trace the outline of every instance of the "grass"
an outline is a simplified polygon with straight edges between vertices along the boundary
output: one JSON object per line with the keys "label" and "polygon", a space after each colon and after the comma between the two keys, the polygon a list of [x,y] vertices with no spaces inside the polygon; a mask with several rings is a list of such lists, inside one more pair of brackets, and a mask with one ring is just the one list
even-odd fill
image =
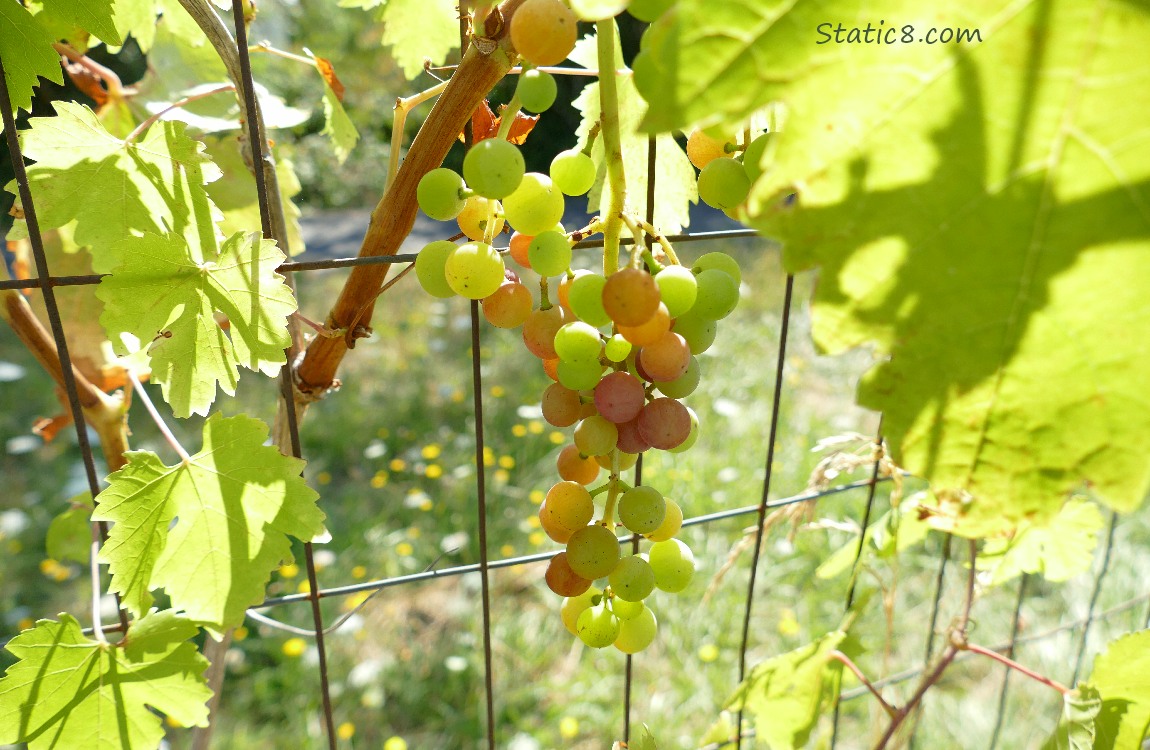
{"label": "grass", "polygon": [[[343,388],[312,408],[302,430],[308,480],[320,490],[333,539],[319,555],[321,586],[375,579],[478,561],[469,309],[465,300],[434,301],[406,281],[382,297],[375,316],[376,336],[359,344],[341,372]],[[332,694],[344,748],[380,748],[389,737],[402,737],[410,748],[480,748],[485,729],[479,577],[469,575],[385,589],[328,640]],[[688,517],[756,503],[761,496],[784,278],[774,250],[750,241],[680,249],[685,257],[720,248],[738,256],[745,270],[744,298],[703,360],[703,385],[688,401],[699,414],[705,432],[687,454],[653,454],[644,461],[643,478],[680,502]],[[492,625],[497,742],[500,748],[604,748],[622,736],[623,656],[612,650],[587,650],[565,631],[558,616],[559,601],[542,584],[542,563],[492,571]],[[662,748],[695,748],[736,684],[749,557],[743,553],[704,605],[704,593],[753,519],[743,516],[683,531],[700,564],[696,578],[682,595],[654,595],[661,636],[634,661],[633,723],[650,725]],[[541,494],[554,482],[554,457],[571,432],[552,428],[538,415],[538,397],[549,381],[514,333],[483,326],[481,346],[485,419],[489,552],[496,559],[554,549],[534,520]],[[839,625],[843,612],[848,576],[820,581],[814,572],[833,550],[858,538],[848,531],[861,518],[866,492],[858,490],[820,500],[811,523],[791,535],[777,527],[765,539],[752,620],[749,663],[802,645]],[[5,572],[0,584],[0,635],[11,635],[31,619],[64,610],[85,612],[84,570],[68,563],[66,581],[50,581],[40,569],[46,525],[81,485],[76,448],[65,435],[41,451],[2,456]],[[229,674],[215,746],[222,748],[316,747],[322,745],[316,654],[309,641],[250,621],[228,654]],[[878,417],[853,405],[854,384],[871,359],[865,351],[835,358],[819,357],[810,344],[808,302],[812,278],[796,281],[771,498],[801,493],[820,457],[809,450],[821,438],[847,432],[873,433]],[[863,670],[875,677],[921,664],[942,538],[936,534],[892,560],[874,558],[860,577],[860,594],[872,597],[854,631]],[[928,698],[919,733],[922,747],[984,747],[993,727],[1001,669],[983,658],[958,663]],[[1058,695],[1015,675],[1000,747],[1030,747],[1050,732],[1058,716]],[[0,412],[0,440],[25,434],[30,417],[56,411],[50,388],[7,333],[0,335],[0,358],[29,369],[28,376],[7,384],[9,408]],[[1024,606],[1025,635],[1084,614],[1094,579],[1083,575],[1060,587],[1034,579]],[[1142,592],[1145,573],[1134,550],[1148,529],[1134,517],[1120,524],[1113,566],[1098,601],[1101,610]],[[987,592],[976,604],[973,638],[984,645],[1006,639],[1017,589],[1011,584]],[[1023,646],[1015,657],[1060,680],[1069,680],[1078,639],[1073,631]],[[869,747],[884,724],[873,699],[843,703],[838,748]],[[225,413],[248,412],[271,421],[275,387],[249,373],[236,400],[218,404]],[[300,280],[302,310],[320,320],[342,277],[323,271]],[[963,544],[955,541],[939,622],[944,627],[961,604]],[[1095,626],[1091,649],[1120,632],[1141,627],[1144,609],[1136,608]],[[268,595],[305,591],[302,552],[274,576]],[[134,445],[173,458],[143,414],[133,416]],[[266,613],[300,627],[311,627],[307,605],[284,605]],[[322,602],[327,623],[362,600],[363,596]],[[185,446],[197,446],[199,423],[192,419],[175,426]],[[914,681],[885,689],[889,701],[906,700]],[[171,730],[171,747],[188,747],[186,730]],[[887,508],[887,489],[878,492],[875,516]],[[824,741],[831,730],[828,717],[815,732]]]}

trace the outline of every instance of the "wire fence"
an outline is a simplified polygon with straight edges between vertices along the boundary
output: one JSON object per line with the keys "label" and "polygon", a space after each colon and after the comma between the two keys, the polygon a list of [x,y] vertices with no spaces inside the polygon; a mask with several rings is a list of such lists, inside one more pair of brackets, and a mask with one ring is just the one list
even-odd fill
{"label": "wire fence", "polygon": [[[343,624],[358,607],[326,627],[320,605],[322,600],[384,590],[437,579],[478,574],[481,582],[486,728],[486,746],[496,748],[495,696],[489,573],[494,570],[549,561],[558,551],[492,559],[488,557],[483,395],[478,301],[470,302],[472,382],[475,430],[476,506],[479,550],[479,562],[437,569],[434,564],[421,572],[322,588],[311,542],[304,545],[308,592],[268,598],[247,612],[254,621],[314,638],[318,659],[316,676],[322,701],[322,720],[327,747],[336,750],[337,738],[325,637]],[[754,604],[763,594],[756,586],[767,512],[774,509],[865,489],[866,497],[859,520],[861,531],[854,564],[861,559],[879,485],[887,482],[876,458],[870,479],[770,500],[778,428],[792,306],[793,277],[787,275],[776,364],[761,497],[758,503],[685,519],[684,528],[736,518],[755,516],[755,536],[743,613],[736,681],[745,678]],[[43,294],[50,329],[60,360],[64,387],[89,488],[94,498],[101,490],[55,291],[57,287],[99,284],[101,275],[52,276],[48,262],[16,130],[11,101],[4,74],[4,60],[0,58],[0,110],[35,264],[36,278],[0,281],[0,290],[37,289]],[[1150,593],[1137,596],[1101,612],[1095,612],[1103,582],[1109,571],[1117,519],[1113,515],[1085,617],[1036,633],[1021,635],[1020,615],[1031,578],[1020,579],[1008,640],[991,648],[1010,657],[1018,646],[1080,629],[1073,679],[1081,673],[1092,625],[1150,601]],[[921,666],[896,672],[873,682],[877,689],[920,677],[933,658],[946,573],[951,562],[949,537],[940,556]],[[291,281],[292,274],[373,264],[411,264],[416,259],[414,253],[285,263],[277,270]],[[235,41],[243,75],[238,85],[249,112],[257,112],[241,0],[233,0]],[[285,366],[280,376],[280,395],[285,401],[292,454],[303,458],[291,370]],[[286,624],[267,615],[266,611],[308,603],[313,625],[309,630]],[[693,242],[758,236],[752,229],[678,234],[667,238],[674,243]],[[254,168],[263,234],[272,237],[272,219],[263,169]],[[247,118],[248,138],[256,166],[265,164],[266,135],[259,131],[260,117]],[[625,658],[623,740],[630,741],[633,681],[631,656]],[[996,747],[1008,704],[1009,671],[1004,669],[990,748]],[[654,214],[656,159],[653,139],[648,150],[647,219],[651,224]],[[865,686],[842,691],[835,712],[832,748],[838,737],[839,705],[867,694]],[[756,733],[746,729],[727,741],[705,745],[705,750],[741,746]],[[122,609],[119,623],[103,625],[103,632],[127,631],[129,624]],[[857,578],[853,576],[845,599],[846,610],[854,604]],[[95,545],[106,538],[107,530],[102,523],[92,526]],[[638,535],[619,537],[619,543],[638,551]],[[601,247],[601,240],[583,240],[576,247]],[[635,484],[641,483],[642,457],[635,467]],[[874,440],[881,451],[881,427]]]}

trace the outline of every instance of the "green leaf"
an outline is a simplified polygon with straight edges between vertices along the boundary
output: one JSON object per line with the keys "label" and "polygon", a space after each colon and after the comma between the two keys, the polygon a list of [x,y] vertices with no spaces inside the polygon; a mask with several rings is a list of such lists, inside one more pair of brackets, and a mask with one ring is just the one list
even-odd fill
{"label": "green leaf", "polygon": [[[142,52],[149,52],[155,39],[157,12],[157,5],[156,0],[114,0],[114,26],[123,39],[131,35],[140,47]],[[77,0],[82,3],[87,0]]]}
{"label": "green leaf", "polygon": [[[435,66],[444,63],[448,54],[459,46],[459,25],[456,0],[385,0],[379,12],[379,18],[385,23],[381,43],[388,48],[409,81],[423,72],[424,60],[429,58]],[[368,4],[357,4],[357,7],[372,7]]]}
{"label": "green leaf", "polygon": [[[101,320],[117,352],[130,352],[121,335],[129,333],[146,347],[152,363],[153,379],[162,384],[164,396],[177,415],[206,414],[215,398],[217,382],[227,395],[234,395],[239,366],[273,376],[285,361],[284,349],[291,344],[286,319],[297,308],[293,294],[275,270],[286,258],[273,241],[261,239],[259,234],[231,235],[217,253],[208,254],[189,247],[180,235],[148,235],[123,241],[124,263],[101,281],[96,294],[106,305]],[[228,317],[228,332],[213,317],[218,312]]]}
{"label": "green leaf", "polygon": [[643,724],[640,731],[638,740],[633,742],[628,746],[635,750],[658,750],[654,736],[647,725]]}
{"label": "green leaf", "polygon": [[1063,696],[1063,712],[1058,726],[1054,734],[1043,746],[1043,750],[1091,750],[1095,747],[1096,721],[1103,704],[1102,698],[1097,689],[1085,683],[1080,683],[1076,688]]}
{"label": "green leaf", "polygon": [[977,564],[980,569],[990,570],[989,584],[999,585],[1025,573],[1038,573],[1051,582],[1065,581],[1090,569],[1099,531],[1104,526],[1104,520],[1096,505],[1084,499],[1077,498],[1068,501],[1056,515],[1044,523],[1022,522],[1012,538],[998,537],[988,540],[979,553]]}
{"label": "green leaf", "polygon": [[1096,737],[1094,748],[1098,750],[1121,750],[1140,747],[1150,723],[1150,629],[1123,636],[1110,643],[1106,651],[1095,658],[1090,684],[1102,697],[1101,711],[1095,721]]}
{"label": "green leaf", "polygon": [[0,680],[0,743],[27,742],[30,750],[89,748],[137,750],[157,747],[164,735],[161,719],[152,709],[162,712],[185,726],[208,726],[207,702],[212,694],[203,676],[209,663],[188,640],[197,634],[197,628],[185,618],[168,610],[149,614],[132,623],[130,635],[119,644],[109,645],[85,638],[75,617],[61,613],[59,622],[44,619],[11,640],[6,647],[18,660]]}
{"label": "green leaf", "polygon": [[733,711],[745,710],[754,716],[757,738],[764,741],[771,750],[791,750],[805,746],[821,713],[834,698],[832,688],[841,678],[842,664],[830,657],[847,635],[842,631],[835,631],[806,646],[766,660],[756,665],[724,707]]}
{"label": "green leaf", "polygon": [[324,88],[323,106],[325,118],[325,124],[321,133],[331,139],[332,149],[339,163],[343,164],[358,141],[360,136],[355,126],[347,114],[341,102],[329,83],[325,79]]}
{"label": "green leaf", "polygon": [[700,739],[698,743],[701,746],[716,744],[721,746],[730,741],[737,733],[733,716],[729,711],[723,710],[720,714],[718,719],[710,726],[705,734]]}
{"label": "green leaf", "polygon": [[[89,108],[71,102],[55,102],[57,116],[32,118],[29,129],[21,132],[21,144],[26,156],[38,162],[27,169],[41,229],[58,228],[76,220],[75,241],[91,250],[95,273],[108,273],[120,263],[120,250],[125,238],[147,232],[177,231],[194,246],[214,246],[216,230],[213,219],[219,216],[202,187],[220,174],[203,153],[203,145],[186,136],[183,123],[163,122],[151,127],[138,141],[128,142],[110,135]],[[26,223],[16,221],[9,239],[27,237]],[[15,193],[14,183],[7,188]]]}
{"label": "green leaf", "polygon": [[63,75],[58,54],[52,49],[53,39],[30,13],[14,0],[2,0],[0,4],[0,57],[4,62],[5,79],[14,110],[31,111],[32,91],[38,84],[38,76],[63,85]]}
{"label": "green leaf", "polygon": [[108,477],[110,485],[99,496],[94,519],[114,522],[100,558],[111,566],[112,590],[121,594],[125,606],[137,614],[146,610],[153,600],[150,590],[163,587],[176,607],[215,634],[242,623],[246,608],[262,600],[272,570],[291,555],[290,535],[308,541],[322,532],[324,515],[316,505],[317,494],[300,477],[304,461],[281,455],[276,448],[264,444],[269,432],[266,424],[243,415],[225,418],[215,414],[204,423],[203,448],[187,461],[166,467],[155,454],[145,451],[128,452],[128,465]]}
{"label": "green leaf", "polygon": [[[902,502],[899,512],[889,511],[873,522],[866,531],[863,553],[864,558],[870,554],[877,554],[884,557],[893,556],[923,541],[931,529],[920,517],[917,498],[925,493],[918,493]],[[834,578],[852,568],[858,552],[858,537],[856,533],[843,545],[824,560],[816,570],[816,576],[823,579]]]}
{"label": "green leaf", "polygon": [[[679,49],[678,72],[696,83],[716,77],[719,64],[746,92],[731,91],[727,82],[707,94],[685,87],[659,97],[660,127],[738,117],[766,101],[780,101],[787,112],[773,166],[754,186],[746,214],[757,228],[782,240],[787,270],[820,269],[812,310],[815,343],[828,354],[866,344],[882,360],[859,385],[859,404],[884,413],[884,432],[897,464],[929,480],[941,504],[934,525],[970,537],[986,536],[1053,516],[1070,494],[1084,486],[1119,511],[1135,508],[1150,490],[1150,401],[1145,400],[1142,374],[1150,368],[1150,351],[1133,332],[1150,327],[1150,125],[1150,87],[1129,85],[1129,50],[1150,46],[1150,9],[1146,4],[1109,0],[1093,3],[1009,4],[1001,0],[770,2],[752,16],[750,0],[683,0],[660,50]],[[982,42],[957,44],[816,44],[816,25],[830,19],[913,19],[919,36],[929,27],[979,29]],[[723,53],[736,31],[746,49],[736,57]],[[748,58],[756,61],[753,79],[744,74]],[[723,116],[702,113],[713,104]]]}
{"label": "green leaf", "polygon": [[[696,174],[684,151],[670,135],[661,135],[656,138],[656,170],[655,183],[658,196],[655,207],[654,226],[668,234],[676,233],[689,224],[689,205],[698,201]],[[646,106],[636,91],[632,73],[623,66],[621,51],[617,48],[617,64],[622,73],[616,76],[619,105],[621,141],[627,190],[625,210],[635,217],[646,217],[648,136],[637,128]],[[585,87],[573,104],[582,116],[577,132],[580,147],[585,146],[591,129],[600,117],[599,83],[593,83]],[[597,137],[590,153],[598,172],[596,183],[588,194],[588,212],[593,214],[607,211],[609,201],[603,190],[606,172],[603,139]],[[593,35],[579,41],[570,58],[587,68],[597,68],[595,47],[597,38]]]}
{"label": "green leaf", "polygon": [[70,560],[83,564],[89,563],[91,543],[91,519],[93,504],[89,493],[85,492],[71,499],[69,508],[52,519],[47,531],[45,544],[48,557],[60,561]]}
{"label": "green leaf", "polygon": [[119,46],[123,44],[123,40],[114,22],[114,0],[41,0],[38,16],[42,14],[49,23],[71,25],[85,30],[111,46]]}

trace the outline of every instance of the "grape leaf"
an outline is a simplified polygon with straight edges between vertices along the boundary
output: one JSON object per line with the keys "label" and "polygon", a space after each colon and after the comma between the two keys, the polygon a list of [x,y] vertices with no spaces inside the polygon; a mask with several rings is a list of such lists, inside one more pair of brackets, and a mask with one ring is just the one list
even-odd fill
{"label": "grape leaf", "polygon": [[263,422],[243,415],[225,418],[216,413],[204,423],[202,450],[176,466],[166,467],[153,452],[129,451],[127,466],[109,476],[109,487],[99,494],[94,520],[114,521],[100,559],[111,566],[112,590],[121,594],[124,605],[136,614],[145,611],[153,601],[150,590],[163,587],[172,600],[172,606],[186,611],[190,618],[216,634],[243,622],[245,608],[262,600],[272,570],[291,555],[289,535],[308,541],[322,532],[324,515],[316,505],[317,494],[300,477],[304,461],[284,456],[272,446],[264,445],[269,430]]}
{"label": "grape leaf", "polygon": [[989,585],[999,585],[1025,573],[1040,574],[1050,582],[1065,581],[1090,569],[1097,544],[1097,536],[1105,521],[1095,504],[1083,499],[1077,498],[1068,501],[1056,515],[1045,523],[1021,522],[1013,537],[996,537],[988,540],[979,553],[976,563],[980,569],[989,570]]}
{"label": "grape leaf", "polygon": [[[114,0],[114,20],[115,28],[124,39],[131,34],[144,54],[149,52],[155,39],[157,12],[156,0]],[[82,3],[87,0],[77,0]]]}
{"label": "grape leaf", "polygon": [[[455,0],[353,0],[343,6],[367,9],[378,6],[377,17],[384,25],[381,41],[382,45],[389,47],[392,55],[409,80],[416,78],[423,70],[425,59],[430,59],[433,64],[439,65],[446,61],[448,54],[459,46],[459,24]],[[412,29],[418,29],[420,33],[412,33]]]}
{"label": "grape leaf", "polygon": [[[1150,5],[1114,0],[1086,4],[951,0],[926,4],[909,0],[835,0],[819,3],[771,4],[753,17],[747,0],[684,0],[667,19],[663,44],[649,43],[655,68],[675,62],[677,74],[698,84],[722,64],[746,91],[739,95],[726,83],[696,101],[664,92],[656,101],[664,119],[678,106],[685,110],[677,121],[709,121],[700,110],[729,95],[724,117],[740,114],[767,101],[781,101],[787,112],[774,163],[754,187],[745,216],[758,228],[783,242],[787,270],[821,269],[813,305],[813,331],[820,350],[831,353],[869,344],[883,360],[860,383],[859,403],[884,413],[884,434],[899,465],[931,482],[940,503],[934,525],[971,537],[1002,533],[1023,520],[1038,522],[1055,514],[1070,494],[1086,485],[1103,502],[1121,511],[1135,508],[1150,490],[1150,403],[1141,376],[1150,366],[1150,350],[1136,333],[1150,323],[1150,123],[1138,114],[1150,110],[1146,68],[1130,68],[1128,50],[1150,46]],[[930,27],[978,29],[983,41],[958,44],[817,44],[817,24],[838,19],[913,19],[917,37]],[[741,72],[753,59],[761,86],[747,85]],[[737,43],[745,48],[733,58],[715,47]],[[779,18],[767,28],[759,21],[773,14]]]}
{"label": "grape leaf", "polygon": [[19,659],[0,680],[0,743],[28,742],[29,750],[87,748],[139,750],[158,747],[164,735],[161,718],[150,709],[160,711],[186,726],[206,726],[209,718],[206,703],[212,696],[203,675],[209,663],[189,640],[198,630],[188,619],[170,610],[151,613],[132,623],[129,637],[111,647],[85,637],[75,617],[61,613],[59,621],[39,620],[34,628],[22,632],[9,642],[6,649]]}
{"label": "grape leaf", "polygon": [[36,4],[39,8],[38,17],[44,16],[41,20],[51,24],[75,26],[85,30],[109,45],[118,46],[123,44],[123,40],[113,20],[114,6],[113,0],[41,0]]}
{"label": "grape leaf", "polygon": [[834,631],[811,643],[793,651],[770,658],[756,665],[724,707],[735,711],[744,710],[755,716],[756,738],[763,740],[771,750],[789,750],[804,747],[828,699],[828,685],[837,685],[841,676],[842,664],[830,657],[847,636],[844,631]]}
{"label": "grape leaf", "polygon": [[1119,638],[1109,644],[1106,651],[1096,656],[1089,684],[1102,696],[1101,710],[1095,721],[1096,738],[1094,746],[1096,750],[1117,750],[1140,747],[1150,723],[1150,630],[1142,630]]}
{"label": "grape leaf", "polygon": [[[616,45],[617,67],[624,72],[616,76],[624,170],[627,188],[625,210],[633,216],[646,217],[648,136],[637,129],[645,107],[634,86],[633,75],[623,65],[621,49]],[[683,150],[670,135],[661,135],[656,138],[656,170],[655,183],[658,196],[655,208],[654,225],[666,234],[676,233],[689,224],[689,205],[698,201],[695,172]],[[594,83],[585,87],[572,105],[583,115],[577,131],[579,147],[585,146],[591,129],[600,119],[599,83]],[[588,194],[588,212],[593,214],[607,211],[608,199],[603,190],[606,171],[603,138],[596,138],[591,153],[598,172],[596,183]],[[579,40],[569,59],[589,69],[597,68],[596,35]]]}
{"label": "grape leaf", "polygon": [[339,97],[330,83],[325,78],[324,85],[323,105],[325,120],[325,124],[321,133],[331,139],[333,153],[340,164],[344,163],[359,139],[359,134],[353,123],[347,114]]}
{"label": "grape leaf", "polygon": [[48,557],[60,561],[70,560],[83,564],[88,564],[90,555],[91,537],[91,517],[93,506],[90,494],[86,492],[72,498],[67,509],[52,519],[46,534],[45,547]]}
{"label": "grape leaf", "polygon": [[[885,557],[894,555],[922,542],[930,531],[930,527],[919,517],[917,498],[906,498],[896,511],[888,511],[868,526],[863,551],[864,559],[872,552]],[[816,576],[823,579],[833,578],[852,568],[859,551],[857,533],[824,560],[816,570]]]}
{"label": "grape leaf", "polygon": [[58,55],[52,48],[53,39],[44,29],[37,19],[17,2],[8,1],[0,2],[0,57],[4,62],[5,79],[14,111],[31,110],[32,91],[38,84],[38,76],[60,84],[64,81]]}
{"label": "grape leaf", "polygon": [[[120,335],[128,333],[147,346],[154,379],[163,385],[164,397],[181,418],[193,413],[206,414],[215,397],[217,382],[227,395],[234,395],[239,365],[272,376],[285,361],[284,349],[291,344],[286,319],[296,308],[294,295],[275,270],[285,257],[272,240],[262,240],[259,234],[236,234],[225,240],[217,255],[190,248],[182,237],[172,234],[128,238],[123,243],[125,263],[101,281],[96,294],[106,304],[101,320],[116,350],[123,354],[131,351]],[[228,316],[228,332],[213,317],[218,312]]]}
{"label": "grape leaf", "polygon": [[1063,696],[1063,710],[1059,725],[1053,735],[1043,746],[1043,750],[1093,750],[1096,734],[1096,721],[1103,704],[1102,698],[1097,689],[1085,683],[1080,683],[1077,687]]}
{"label": "grape leaf", "polygon": [[[215,244],[217,210],[211,205],[203,186],[221,175],[203,153],[203,145],[186,136],[183,123],[157,123],[134,143],[111,136],[89,108],[70,102],[55,102],[57,117],[31,118],[29,129],[21,132],[21,144],[26,156],[38,162],[27,169],[41,229],[58,228],[76,220],[75,242],[91,249],[95,273],[108,273],[120,263],[120,247],[126,237],[147,232],[175,231],[183,234],[191,245]],[[27,238],[26,222],[16,221],[8,239]],[[14,182],[7,189],[15,193]]]}

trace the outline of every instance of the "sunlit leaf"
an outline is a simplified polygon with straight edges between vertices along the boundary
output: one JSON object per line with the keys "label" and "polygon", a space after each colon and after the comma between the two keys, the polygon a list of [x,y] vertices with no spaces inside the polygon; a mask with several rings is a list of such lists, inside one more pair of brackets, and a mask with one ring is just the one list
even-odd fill
{"label": "sunlit leaf", "polygon": [[13,107],[17,110],[31,111],[32,91],[38,85],[38,76],[62,84],[63,78],[58,55],[52,48],[53,39],[30,13],[18,3],[10,1],[0,3],[0,57],[4,62],[5,78]]}
{"label": "sunlit leaf", "polygon": [[1103,706],[1103,700],[1097,689],[1085,683],[1080,683],[1076,688],[1063,696],[1063,709],[1059,724],[1054,734],[1043,746],[1043,750],[1091,750],[1095,749],[1096,727],[1096,720]]}
{"label": "sunlit leaf", "polygon": [[989,584],[998,585],[1026,573],[1040,574],[1050,582],[1065,581],[1090,569],[1099,531],[1104,526],[1104,520],[1096,505],[1084,499],[1071,499],[1055,516],[1045,523],[1022,522],[1012,537],[998,537],[988,540],[979,553],[977,563],[980,568],[990,571]]}
{"label": "sunlit leaf", "polygon": [[1095,750],[1121,750],[1140,747],[1150,722],[1150,629],[1123,636],[1110,643],[1105,651],[1096,656],[1088,684],[1101,695],[1102,705],[1095,721]]}

